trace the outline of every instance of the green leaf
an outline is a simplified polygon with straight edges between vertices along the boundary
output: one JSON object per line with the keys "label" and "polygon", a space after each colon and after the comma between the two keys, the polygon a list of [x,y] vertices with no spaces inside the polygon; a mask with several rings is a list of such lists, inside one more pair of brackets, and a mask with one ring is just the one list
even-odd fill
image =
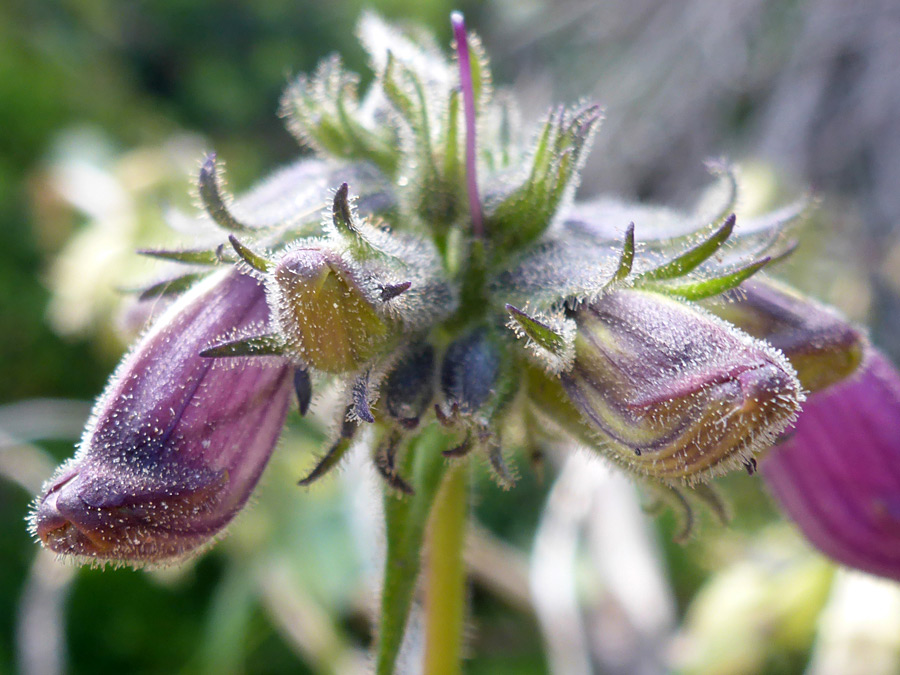
{"label": "green leaf", "polygon": [[426,524],[446,467],[442,451],[450,447],[450,440],[438,425],[434,423],[424,429],[419,436],[411,441],[399,464],[398,473],[413,476],[414,496],[399,498],[389,494],[385,496],[386,540],[387,548],[380,611],[378,622],[378,643],[376,649],[376,675],[389,675],[395,672],[395,665],[406,627],[421,566],[421,554]]}

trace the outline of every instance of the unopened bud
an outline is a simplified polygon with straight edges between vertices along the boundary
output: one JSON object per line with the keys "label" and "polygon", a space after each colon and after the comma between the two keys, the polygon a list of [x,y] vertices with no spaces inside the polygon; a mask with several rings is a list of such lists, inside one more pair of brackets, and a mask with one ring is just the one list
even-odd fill
{"label": "unopened bud", "polygon": [[441,371],[441,385],[443,393],[448,403],[462,412],[475,412],[485,404],[493,391],[500,372],[501,358],[499,349],[484,330],[477,330],[451,344],[445,354]]}
{"label": "unopened bud", "polygon": [[279,436],[290,401],[293,366],[280,357],[222,359],[203,359],[199,354],[212,340],[269,320],[264,288],[256,279],[231,270],[195,288],[171,307],[122,362],[97,404],[76,456],[63,465],[44,487],[31,515],[31,531],[53,552],[86,561],[108,561],[138,564],[179,561],[212,539],[241,509],[259,478]]}
{"label": "unopened bud", "polygon": [[401,358],[388,376],[385,386],[385,404],[389,415],[395,419],[402,425],[409,428],[417,426],[419,419],[433,399],[434,393],[434,348],[429,344],[424,342],[412,346]]}
{"label": "unopened bud", "polygon": [[275,310],[280,333],[289,351],[299,357],[306,364],[323,372],[340,373],[355,370],[378,352],[385,343],[389,327],[368,299],[352,274],[341,261],[340,256],[330,250],[314,248],[296,248],[285,253],[274,267],[268,288],[270,303]]}
{"label": "unopened bud", "polygon": [[753,336],[764,340],[784,353],[796,370],[801,383],[808,391],[820,391],[844,379],[854,372],[862,361],[866,346],[866,339],[862,333],[834,310],[802,296],[791,288],[768,279],[754,278],[743,283],[740,288],[727,294],[724,304],[721,300],[708,304],[711,311]]}
{"label": "unopened bud", "polygon": [[561,378],[570,399],[601,437],[601,447],[608,450],[616,461],[634,471],[669,482],[682,481],[694,483],[749,463],[756,452],[768,446],[795,417],[804,394],[791,366],[779,352],[714,317],[685,303],[652,292],[625,290],[612,292],[578,310],[575,367]]}

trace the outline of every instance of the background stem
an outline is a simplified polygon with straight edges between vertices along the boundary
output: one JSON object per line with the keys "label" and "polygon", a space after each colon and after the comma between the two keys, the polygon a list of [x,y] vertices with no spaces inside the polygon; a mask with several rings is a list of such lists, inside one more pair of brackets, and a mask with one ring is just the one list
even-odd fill
{"label": "background stem", "polygon": [[458,464],[448,471],[434,504],[428,527],[428,542],[426,552],[425,589],[425,675],[447,675],[460,673],[464,617],[466,601],[466,572],[463,558],[468,505],[467,494],[467,472],[465,464]]}

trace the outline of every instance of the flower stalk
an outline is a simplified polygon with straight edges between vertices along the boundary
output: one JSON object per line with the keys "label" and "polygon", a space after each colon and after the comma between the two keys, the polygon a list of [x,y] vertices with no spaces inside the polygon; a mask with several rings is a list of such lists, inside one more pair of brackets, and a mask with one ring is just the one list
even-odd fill
{"label": "flower stalk", "polygon": [[453,675],[461,672],[464,621],[466,609],[466,569],[464,560],[465,538],[468,509],[468,470],[464,463],[458,463],[448,469],[435,501],[429,521],[425,553],[425,644],[424,675]]}

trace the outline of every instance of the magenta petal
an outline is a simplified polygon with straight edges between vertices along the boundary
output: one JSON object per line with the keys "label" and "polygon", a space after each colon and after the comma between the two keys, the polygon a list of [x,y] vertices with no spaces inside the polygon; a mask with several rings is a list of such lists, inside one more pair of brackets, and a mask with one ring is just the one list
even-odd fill
{"label": "magenta petal", "polygon": [[771,491],[783,509],[816,547],[840,563],[872,573],[900,580],[900,374],[885,356],[873,350],[859,375],[833,388],[813,395],[807,402],[790,438],[770,452],[760,467]]}
{"label": "magenta petal", "polygon": [[126,561],[131,563],[160,562],[183,558],[218,533],[245,503],[260,476],[280,434],[291,396],[293,368],[288,361],[275,357],[205,359],[198,353],[219,338],[266,327],[269,317],[264,288],[255,278],[231,271],[196,287],[166,312],[121,363],[97,404],[76,456],[59,469],[38,498],[32,517],[32,530],[53,552],[98,560]]}

